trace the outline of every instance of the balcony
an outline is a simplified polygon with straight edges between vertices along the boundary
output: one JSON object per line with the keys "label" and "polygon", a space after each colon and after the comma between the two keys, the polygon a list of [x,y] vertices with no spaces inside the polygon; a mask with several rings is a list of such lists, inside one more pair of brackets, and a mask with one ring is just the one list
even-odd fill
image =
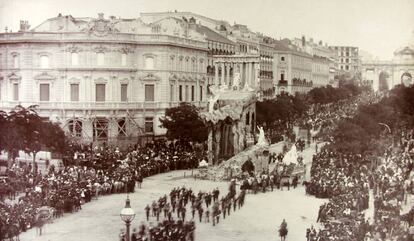
{"label": "balcony", "polygon": [[287,86],[288,85],[288,81],[286,80],[279,80],[278,82],[278,86]]}
{"label": "balcony", "polygon": [[[135,110],[158,109],[164,109],[172,107],[178,106],[180,102],[152,102],[148,101],[144,102],[30,102],[8,101],[0,101],[0,109],[6,110],[11,109],[18,105],[27,106],[34,105],[38,105],[38,110]],[[198,107],[204,108],[208,105],[206,101],[195,101],[190,103]]]}

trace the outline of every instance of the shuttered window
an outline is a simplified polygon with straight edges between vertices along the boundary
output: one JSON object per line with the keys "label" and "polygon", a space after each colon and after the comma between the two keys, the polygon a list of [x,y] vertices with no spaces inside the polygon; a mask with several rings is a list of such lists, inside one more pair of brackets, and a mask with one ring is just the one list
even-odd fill
{"label": "shuttered window", "polygon": [[97,102],[101,102],[105,101],[105,84],[96,84],[96,100]]}
{"label": "shuttered window", "polygon": [[19,99],[19,85],[18,83],[14,83],[13,86],[13,99],[14,101],[18,101]]}
{"label": "shuttered window", "polygon": [[195,99],[195,88],[192,84],[191,89],[191,101],[194,101]]}
{"label": "shuttered window", "polygon": [[128,86],[127,84],[121,84],[121,101],[123,102],[127,102],[128,98],[127,92]]}
{"label": "shuttered window", "polygon": [[70,85],[71,97],[71,101],[79,101],[79,84],[72,84]]}
{"label": "shuttered window", "polygon": [[145,101],[154,101],[154,85],[152,84],[149,84],[145,85]]}
{"label": "shuttered window", "polygon": [[49,101],[50,99],[50,95],[49,84],[40,84],[40,101]]}

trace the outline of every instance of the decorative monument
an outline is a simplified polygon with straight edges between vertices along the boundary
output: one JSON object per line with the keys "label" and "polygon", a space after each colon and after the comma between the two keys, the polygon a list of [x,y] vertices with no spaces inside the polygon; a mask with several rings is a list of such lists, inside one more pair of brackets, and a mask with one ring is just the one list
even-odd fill
{"label": "decorative monument", "polygon": [[[256,138],[256,108],[257,94],[259,86],[257,68],[259,61],[259,56],[241,56],[233,55],[231,56],[214,56],[215,60],[216,76],[214,85],[210,86],[210,91],[212,95],[209,100],[208,111],[201,114],[208,124],[208,154],[209,170],[213,172],[217,173],[219,179],[225,179],[231,176],[241,173],[241,167],[245,161],[251,161],[257,171],[267,170],[267,166],[261,163],[268,163],[267,157],[263,158],[268,146],[263,128],[258,128],[259,132],[258,138]],[[232,80],[230,77],[230,72],[233,76]],[[256,145],[255,140],[259,140]],[[218,76],[220,72],[222,76]]]}

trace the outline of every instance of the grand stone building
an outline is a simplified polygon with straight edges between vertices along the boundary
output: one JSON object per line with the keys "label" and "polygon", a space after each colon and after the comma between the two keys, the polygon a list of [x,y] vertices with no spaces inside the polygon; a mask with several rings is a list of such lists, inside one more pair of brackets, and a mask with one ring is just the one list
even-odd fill
{"label": "grand stone building", "polygon": [[118,144],[125,141],[144,139],[139,137],[151,136],[164,134],[165,130],[159,127],[159,117],[164,115],[165,109],[176,105],[183,100],[201,107],[206,105],[207,79],[206,73],[208,46],[204,36],[189,27],[187,22],[174,18],[166,18],[147,24],[138,19],[122,19],[113,17],[105,18],[102,13],[96,18],[76,18],[69,15],[65,16],[60,14],[56,17],[49,19],[33,29],[29,29],[28,23],[23,21],[19,32],[0,33],[0,109],[8,111],[18,104],[25,106],[37,104],[40,115],[61,123],[65,130],[73,136],[87,142],[94,141],[106,141]]}

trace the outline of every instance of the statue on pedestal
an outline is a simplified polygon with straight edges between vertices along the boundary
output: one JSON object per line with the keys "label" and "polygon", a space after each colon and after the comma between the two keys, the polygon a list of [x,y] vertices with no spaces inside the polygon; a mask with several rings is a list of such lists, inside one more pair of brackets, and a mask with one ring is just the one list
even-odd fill
{"label": "statue on pedestal", "polygon": [[232,90],[239,90],[240,80],[240,73],[234,73],[233,83],[232,86]]}
{"label": "statue on pedestal", "polygon": [[263,127],[259,127],[258,125],[259,134],[258,141],[256,145],[261,146],[267,146],[268,144],[267,140],[266,139]]}
{"label": "statue on pedestal", "polygon": [[218,100],[220,96],[220,92],[215,87],[211,86],[209,87],[211,94],[212,92],[212,94],[209,99],[208,108],[208,109],[211,114],[214,110],[214,106],[217,101]]}

